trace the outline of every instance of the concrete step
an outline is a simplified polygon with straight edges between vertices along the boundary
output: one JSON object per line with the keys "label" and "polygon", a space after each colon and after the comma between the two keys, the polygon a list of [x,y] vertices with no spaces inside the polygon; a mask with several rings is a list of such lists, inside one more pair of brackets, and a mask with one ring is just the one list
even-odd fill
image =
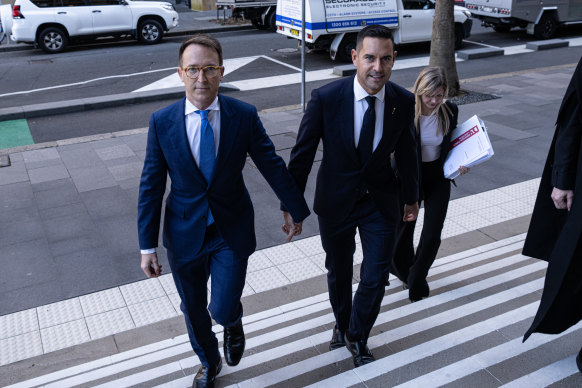
{"label": "concrete step", "polygon": [[556,48],[565,47],[569,47],[569,41],[561,39],[551,39],[547,40],[538,41],[530,42],[526,43],[526,49],[536,50],[542,50]]}
{"label": "concrete step", "polygon": [[456,52],[457,57],[464,60],[477,59],[495,56],[499,56],[504,55],[504,48],[486,47],[487,48],[482,48],[462,50]]}
{"label": "concrete step", "polygon": [[[429,275],[431,297],[411,304],[397,279],[386,290],[380,313],[368,343],[377,361],[357,369],[353,368],[351,356],[347,349],[328,350],[334,318],[329,305],[327,292],[316,292],[285,303],[273,304],[273,300],[283,301],[274,290],[254,296],[264,300],[264,308],[243,317],[247,339],[245,355],[237,367],[224,365],[216,386],[249,387],[282,386],[395,386],[424,387],[445,385],[456,386],[508,386],[535,387],[558,383],[562,386],[580,386],[582,379],[573,359],[581,344],[582,327],[578,325],[564,333],[552,336],[535,334],[523,345],[521,340],[535,313],[543,285],[546,263],[520,255],[524,238],[523,234],[459,252],[437,260]],[[48,359],[29,361],[21,372],[44,368],[44,372],[31,379],[13,377],[14,387],[59,387],[82,386],[117,387],[141,386],[154,387],[189,387],[199,366],[198,358],[192,353],[186,334],[179,334],[174,337],[87,361],[76,359],[73,355],[81,349],[69,350],[69,366],[57,369]],[[285,294],[301,295],[301,291],[325,282],[324,275],[289,286]],[[214,330],[220,340],[223,327],[215,326]],[[85,358],[88,353],[87,348],[95,344],[85,344]]]}

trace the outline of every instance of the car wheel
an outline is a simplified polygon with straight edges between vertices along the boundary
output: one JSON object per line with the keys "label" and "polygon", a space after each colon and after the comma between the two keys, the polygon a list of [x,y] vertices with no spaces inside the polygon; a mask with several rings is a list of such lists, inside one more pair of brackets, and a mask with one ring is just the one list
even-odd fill
{"label": "car wheel", "polygon": [[455,26],[454,37],[455,41],[454,42],[454,46],[455,50],[458,50],[462,48],[464,36],[464,32],[463,27],[462,25],[457,23]]}
{"label": "car wheel", "polygon": [[161,24],[157,20],[149,19],[142,22],[139,27],[138,33],[138,37],[139,41],[145,44],[155,44],[160,42],[163,36],[163,29]]}
{"label": "car wheel", "polygon": [[68,44],[68,38],[65,32],[61,29],[57,27],[49,27],[43,30],[42,30],[38,37],[38,41],[37,42],[41,49],[48,53],[58,53],[64,51]]}
{"label": "car wheel", "polygon": [[356,34],[350,34],[345,36],[339,45],[338,50],[336,54],[336,59],[342,62],[352,62],[352,49],[356,49]]}
{"label": "car wheel", "polygon": [[274,8],[269,14],[268,13],[267,20],[268,30],[272,32],[276,32],[277,28],[276,23],[276,12]]}
{"label": "car wheel", "polygon": [[268,29],[268,26],[262,23],[261,19],[260,18],[256,18],[251,20],[252,25],[259,30],[264,30]]}
{"label": "car wheel", "polygon": [[557,27],[557,21],[554,14],[548,13],[544,13],[540,21],[534,28],[534,34],[537,39],[547,39],[551,38],[554,34]]}

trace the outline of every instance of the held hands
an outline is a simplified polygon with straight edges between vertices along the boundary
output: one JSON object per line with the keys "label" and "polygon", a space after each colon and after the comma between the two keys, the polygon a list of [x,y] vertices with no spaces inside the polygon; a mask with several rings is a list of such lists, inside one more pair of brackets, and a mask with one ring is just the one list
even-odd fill
{"label": "held hands", "polygon": [[284,219],[284,223],[281,228],[287,236],[285,243],[290,242],[294,236],[300,235],[302,231],[302,222],[298,223],[295,223],[290,213],[284,211],[283,213]]}
{"label": "held hands", "polygon": [[459,171],[459,175],[463,175],[469,172],[470,170],[470,168],[464,166],[460,166],[458,170]]}
{"label": "held hands", "polygon": [[405,204],[404,209],[403,221],[406,222],[416,221],[419,211],[419,207],[418,202],[413,203],[415,204],[409,205]]}
{"label": "held hands", "polygon": [[148,278],[153,278],[161,276],[162,272],[162,266],[158,264],[158,260],[157,253],[153,252],[155,253],[143,254],[141,256],[141,268],[142,270]]}
{"label": "held hands", "polygon": [[570,212],[573,201],[574,194],[573,190],[562,190],[554,187],[551,196],[552,201],[553,199],[554,204],[557,209],[566,209]]}

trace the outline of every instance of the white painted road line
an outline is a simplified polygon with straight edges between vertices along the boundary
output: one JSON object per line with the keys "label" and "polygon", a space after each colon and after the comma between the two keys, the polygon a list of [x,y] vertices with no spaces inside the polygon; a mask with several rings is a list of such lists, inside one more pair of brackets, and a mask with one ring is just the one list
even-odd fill
{"label": "white painted road line", "polygon": [[[502,362],[518,355],[529,351],[580,329],[577,327],[572,327],[565,332],[555,335],[537,335],[533,336],[524,343],[520,337],[467,358],[414,379],[408,381],[395,387],[396,388],[411,388],[431,386],[432,387],[438,387],[450,383],[486,368]],[[516,385],[516,387],[530,387],[534,385],[525,383],[522,385]],[[571,365],[576,365],[573,361]]]}
{"label": "white painted road line", "polygon": [[502,386],[500,387],[507,388],[540,387],[546,387],[560,380],[579,372],[578,368],[577,368],[575,359],[576,355],[571,356],[545,367]]}
{"label": "white painted road line", "polygon": [[[229,84],[246,91],[278,86],[282,86],[301,83],[301,74],[287,74],[277,76],[258,78],[248,80],[229,82]],[[35,89],[0,94],[0,97],[5,97],[52,90],[83,85],[100,81],[112,79],[133,77],[158,72],[176,71],[176,67],[167,68],[127,74],[114,75],[96,78],[78,82]],[[299,72],[301,69],[265,55],[224,59],[225,76],[259,58],[264,58]],[[183,85],[176,72],[168,76],[133,91],[138,92],[179,87]],[[429,56],[396,60],[393,70],[400,70],[410,68],[427,66],[429,62]],[[339,76],[333,75],[333,68],[312,71],[306,73],[306,82],[338,78]],[[494,48],[503,48],[505,55],[528,53],[536,50],[526,49],[524,44],[504,47],[499,47],[471,41],[466,41],[474,44]],[[582,45],[582,38],[566,39],[571,47]],[[464,59],[456,58],[455,62],[462,62]]]}
{"label": "white painted road line", "polygon": [[[189,353],[190,349],[187,338],[183,335],[177,340],[159,342],[159,349],[152,345],[145,347],[146,351],[135,350],[72,368],[15,385],[21,387],[29,387],[53,383],[53,386],[78,385],[117,374],[145,364],[159,362],[167,358]],[[440,294],[430,298],[433,305],[440,304],[516,279],[544,268],[545,263],[541,262],[534,263],[500,275],[471,284],[456,290],[452,293]],[[310,297],[306,306],[294,302],[295,309],[278,314],[282,310],[274,309],[272,317],[267,317],[262,313],[264,320],[246,324],[246,332],[250,333],[306,316],[330,308],[327,300],[323,301],[318,297]],[[333,322],[333,314],[329,313],[316,318],[248,339],[247,348],[251,349],[298,332]],[[450,284],[508,266],[514,265],[528,259],[520,255],[514,255],[439,280],[432,284],[437,290],[440,285]],[[519,248],[520,242],[493,249],[488,254],[484,252],[434,268],[437,273],[451,270],[456,266],[478,263]],[[381,316],[377,322],[378,324],[403,317],[422,310],[425,305],[421,302],[392,310]],[[323,343],[329,340],[329,333],[324,332],[303,342],[289,344],[287,350],[311,347],[315,343]],[[250,367],[264,361],[263,355],[252,358],[246,356],[234,372],[245,366]],[[406,299],[406,292],[402,291],[384,297],[383,305]],[[189,357],[179,362],[182,369],[193,367],[199,363],[196,357]],[[166,370],[174,371],[176,365],[172,365]],[[268,355],[267,360],[277,355],[281,349],[273,355]],[[135,378],[143,379],[146,374],[143,373]],[[216,326],[215,331],[221,332],[221,326]],[[501,242],[490,246],[498,246]]]}

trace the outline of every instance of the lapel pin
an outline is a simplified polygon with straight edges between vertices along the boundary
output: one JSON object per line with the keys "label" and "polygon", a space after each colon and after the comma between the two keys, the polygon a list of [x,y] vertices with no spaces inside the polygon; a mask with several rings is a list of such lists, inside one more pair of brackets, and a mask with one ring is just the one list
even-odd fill
{"label": "lapel pin", "polygon": [[396,110],[396,107],[394,107],[392,113],[392,115],[394,115]]}

